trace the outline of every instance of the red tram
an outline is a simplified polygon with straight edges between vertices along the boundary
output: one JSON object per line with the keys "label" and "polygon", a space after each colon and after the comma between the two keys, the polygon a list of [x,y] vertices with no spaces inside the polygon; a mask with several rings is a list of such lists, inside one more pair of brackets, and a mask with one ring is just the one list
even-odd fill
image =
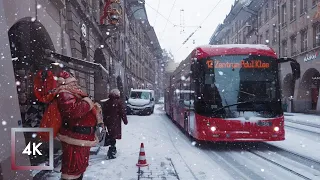
{"label": "red tram", "polygon": [[296,60],[289,58],[277,58],[276,53],[269,47],[265,45],[233,45],[217,45],[197,47],[179,66],[171,75],[169,85],[166,89],[165,98],[165,110],[168,116],[186,132],[191,136],[197,140],[206,141],[249,141],[253,142],[260,141],[281,141],[285,139],[284,120],[281,98],[281,93],[279,73],[280,63],[290,62],[294,79],[300,78],[300,65]]}

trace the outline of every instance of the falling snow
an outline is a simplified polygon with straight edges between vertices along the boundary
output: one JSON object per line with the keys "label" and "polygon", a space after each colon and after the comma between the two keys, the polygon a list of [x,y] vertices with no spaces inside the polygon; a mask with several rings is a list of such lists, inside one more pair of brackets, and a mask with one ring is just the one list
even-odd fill
{"label": "falling snow", "polygon": [[2,121],[2,125],[4,126],[8,124],[7,123],[6,121]]}

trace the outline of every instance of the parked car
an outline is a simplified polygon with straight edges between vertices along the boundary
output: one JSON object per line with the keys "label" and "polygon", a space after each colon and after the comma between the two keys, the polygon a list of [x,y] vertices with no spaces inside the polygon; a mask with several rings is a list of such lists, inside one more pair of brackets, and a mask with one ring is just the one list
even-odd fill
{"label": "parked car", "polygon": [[153,90],[141,89],[132,89],[130,93],[130,96],[126,98],[127,110],[127,114],[151,114],[154,112],[155,100],[154,96],[154,92]]}

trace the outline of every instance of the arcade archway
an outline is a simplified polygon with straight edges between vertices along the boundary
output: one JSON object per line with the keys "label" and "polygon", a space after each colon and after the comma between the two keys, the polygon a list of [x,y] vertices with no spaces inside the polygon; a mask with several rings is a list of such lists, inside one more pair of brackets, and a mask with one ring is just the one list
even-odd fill
{"label": "arcade archway", "polygon": [[[45,50],[47,49],[55,51],[53,43],[48,33],[45,28],[40,22],[31,20],[31,17],[27,17],[20,20],[11,27],[8,32],[13,66],[15,75],[21,115],[23,127],[38,127],[43,115],[45,105],[37,101],[34,95],[33,88],[33,78],[36,71],[49,65],[44,59],[46,56]],[[47,155],[48,144],[44,144],[39,150],[43,149],[43,157],[30,157],[31,165],[34,165],[47,159]],[[32,133],[24,133],[26,141],[29,142],[32,137]]]}
{"label": "arcade archway", "polygon": [[[108,82],[109,77],[104,77],[100,74],[99,73],[95,73],[94,78],[94,97],[97,101],[98,100],[106,99],[110,89],[109,84],[109,80]],[[95,63],[98,63],[105,67],[107,67],[107,63],[104,54],[100,48],[98,48],[97,50],[96,48],[94,55],[94,59]]]}
{"label": "arcade archway", "polygon": [[298,102],[300,107],[302,107],[304,111],[309,110],[316,110],[317,108],[318,99],[319,93],[320,75],[319,71],[314,68],[309,68],[304,74],[300,82],[297,99],[297,103]]}
{"label": "arcade archway", "polygon": [[294,82],[293,79],[293,78],[291,73],[290,73],[286,75],[283,80],[282,87],[282,91],[284,98],[287,98],[294,95],[295,80]]}

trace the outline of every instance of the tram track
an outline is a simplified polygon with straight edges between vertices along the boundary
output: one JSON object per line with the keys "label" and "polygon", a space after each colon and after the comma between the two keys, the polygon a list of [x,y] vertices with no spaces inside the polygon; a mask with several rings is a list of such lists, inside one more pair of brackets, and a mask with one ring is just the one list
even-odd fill
{"label": "tram track", "polygon": [[[280,148],[276,146],[264,142],[262,143],[254,143],[253,147],[245,145],[245,149],[236,145],[232,145],[229,147],[220,146],[219,144],[213,143],[202,144],[199,148],[209,158],[213,161],[219,164],[221,168],[225,170],[235,179],[239,179],[249,180],[253,179],[257,180],[264,179],[281,179],[291,177],[297,177],[295,179],[300,179],[311,180],[320,179],[320,161],[318,161],[300,154]],[[266,151],[270,151],[272,155],[276,154],[279,158],[275,158],[267,154]],[[167,124],[171,129],[174,124],[172,123]],[[181,132],[178,132],[182,136],[186,135]],[[185,137],[191,141],[193,140],[185,136]]]}
{"label": "tram track", "polygon": [[[285,125],[285,127],[292,129],[293,129],[303,132],[307,132],[307,133],[315,135],[320,136],[320,132],[318,132],[312,131],[307,129],[296,127],[289,125]],[[318,130],[320,131],[320,129]]]}
{"label": "tram track", "polygon": [[301,125],[307,126],[320,129],[320,125],[316,124],[314,124],[306,122],[295,121],[293,120],[285,119],[285,122],[288,122]]}
{"label": "tram track", "polygon": [[[280,148],[276,146],[265,143],[262,143],[262,146],[265,151],[267,148],[269,152],[269,154],[263,151],[264,150],[259,150],[261,146],[257,149],[251,149],[247,150],[247,151],[256,156],[276,166],[297,176],[303,179],[307,180],[320,179],[320,161],[301,155],[291,151]],[[296,166],[292,166],[293,163],[287,163],[290,162],[295,162],[295,165]],[[279,155],[279,157],[283,157],[284,158],[277,159],[277,155]],[[286,165],[291,164],[288,166]]]}

